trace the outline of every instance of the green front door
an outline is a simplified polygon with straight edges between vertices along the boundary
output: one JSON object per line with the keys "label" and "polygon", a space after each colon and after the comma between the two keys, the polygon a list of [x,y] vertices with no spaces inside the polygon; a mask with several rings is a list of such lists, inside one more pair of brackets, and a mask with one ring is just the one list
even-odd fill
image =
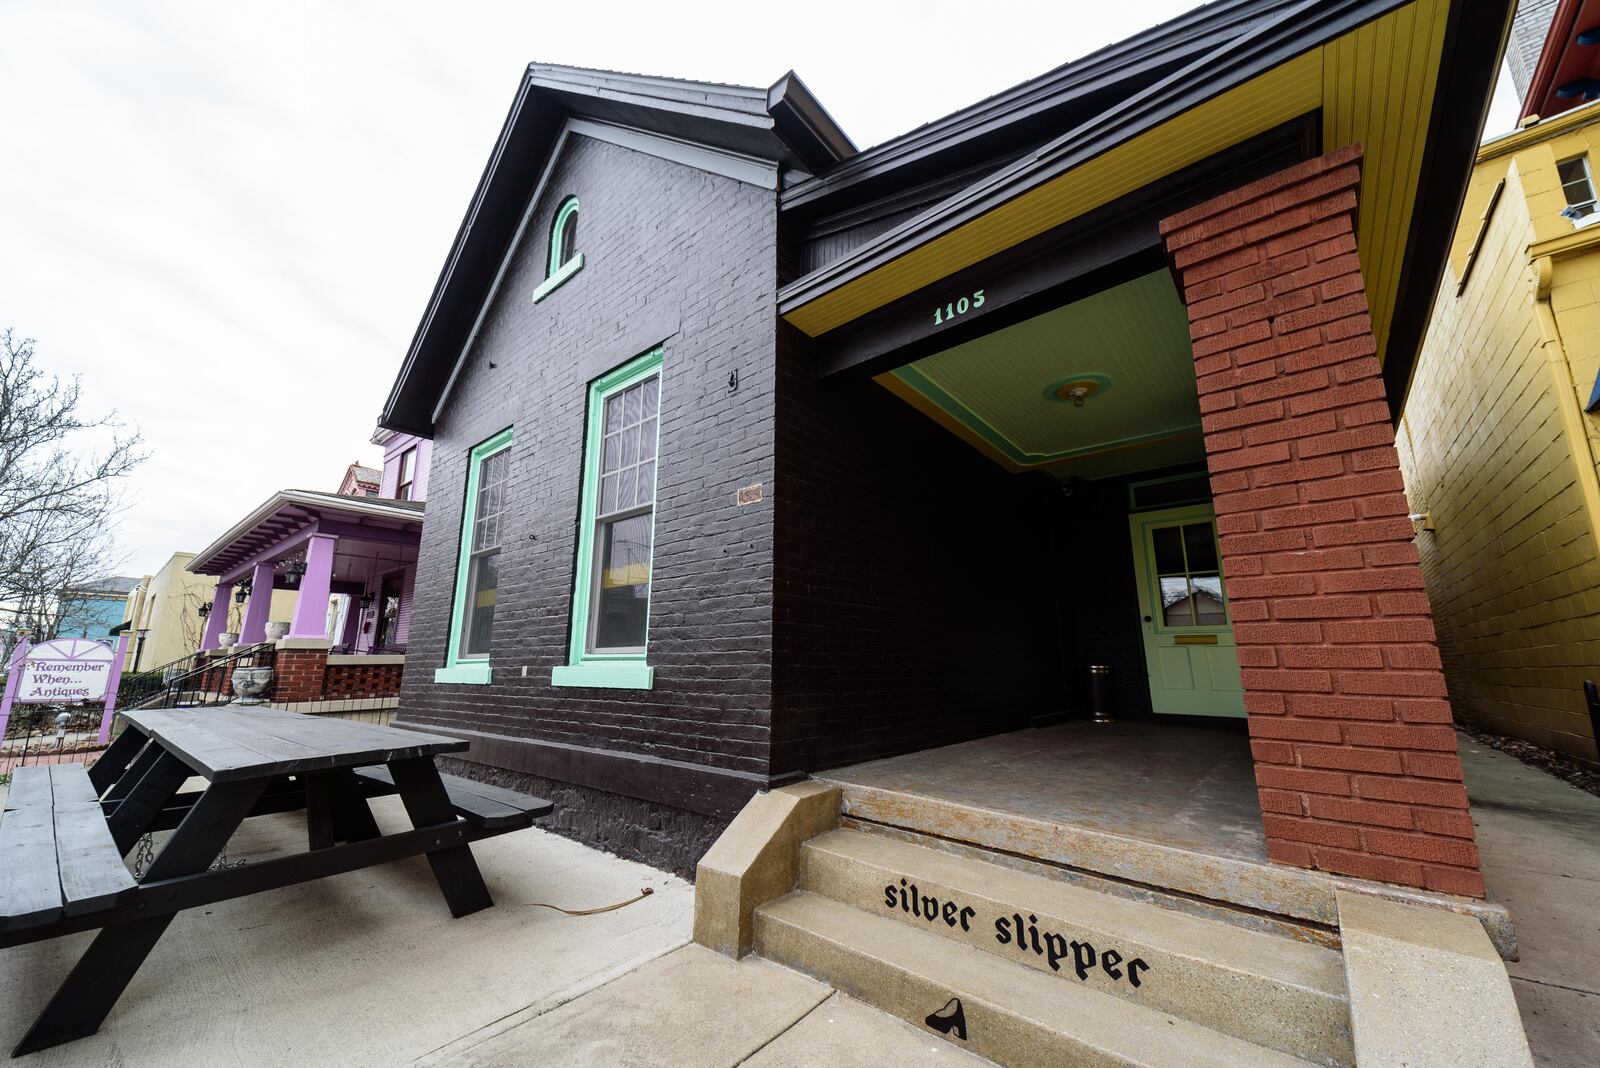
{"label": "green front door", "polygon": [[1244,712],[1240,673],[1222,579],[1214,513],[1207,504],[1132,515],[1130,520],[1143,638],[1153,710],[1160,714],[1242,717]]}

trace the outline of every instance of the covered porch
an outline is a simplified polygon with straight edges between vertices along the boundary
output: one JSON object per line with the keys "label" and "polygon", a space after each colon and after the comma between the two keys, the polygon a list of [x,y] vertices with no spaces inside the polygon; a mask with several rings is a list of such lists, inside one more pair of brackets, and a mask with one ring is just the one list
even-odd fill
{"label": "covered porch", "polygon": [[[305,490],[279,490],[191,561],[187,570],[218,579],[200,644],[200,653],[272,642],[276,647],[272,701],[293,706],[311,702],[394,699],[402,676],[424,507],[421,502],[350,496]],[[270,619],[273,590],[294,591],[294,607],[289,620]],[[230,617],[238,619],[238,631],[229,631]]]}

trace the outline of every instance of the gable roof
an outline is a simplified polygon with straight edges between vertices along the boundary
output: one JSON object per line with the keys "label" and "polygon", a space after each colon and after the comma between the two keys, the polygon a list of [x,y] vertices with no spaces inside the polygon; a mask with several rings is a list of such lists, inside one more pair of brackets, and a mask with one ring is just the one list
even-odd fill
{"label": "gable roof", "polygon": [[[1011,162],[980,172],[973,181],[780,290],[779,314],[810,336],[821,336],[1004,250],[1065,223],[1259,132],[1306,114],[1318,115],[1324,151],[1359,142],[1367,148],[1359,218],[1364,275],[1392,402],[1400,402],[1420,340],[1467,182],[1510,18],[1511,0],[1223,0],[1095,55],[1096,64],[1128,63],[1140,73],[1118,85],[1137,90],[1111,101]],[[1140,58],[1140,51],[1170,44],[1176,27],[1208,43],[1173,70],[1157,71]],[[877,148],[786,194],[786,209],[806,190],[836,184],[840,175],[872,167]],[[1017,122],[1029,121],[1035,106],[1024,86],[1001,95]],[[985,103],[954,124],[953,131],[1009,119]],[[1056,83],[1055,100],[1074,99],[1070,65],[1040,79]]]}
{"label": "gable roof", "polygon": [[1220,0],[1198,7],[867,149],[784,191],[781,202],[786,211],[837,211],[893,189],[904,189],[970,166],[973,160],[998,160],[1044,143],[1220,47],[1296,3],[1279,0]]}
{"label": "gable roof", "polygon": [[770,89],[763,89],[539,63],[527,67],[379,419],[379,426],[431,438],[434,409],[464,355],[479,313],[516,238],[539,181],[571,120],[611,125],[744,158],[765,161],[772,167],[808,171],[852,154],[856,149],[791,70]]}

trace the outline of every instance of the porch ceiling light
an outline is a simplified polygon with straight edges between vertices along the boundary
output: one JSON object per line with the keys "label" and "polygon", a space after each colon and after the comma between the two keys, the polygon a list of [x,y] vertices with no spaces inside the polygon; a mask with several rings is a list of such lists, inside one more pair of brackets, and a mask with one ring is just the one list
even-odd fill
{"label": "porch ceiling light", "polygon": [[1045,392],[1045,396],[1050,399],[1071,404],[1078,408],[1083,407],[1086,401],[1108,390],[1112,384],[1110,378],[1101,374],[1085,373],[1073,375],[1052,384]]}

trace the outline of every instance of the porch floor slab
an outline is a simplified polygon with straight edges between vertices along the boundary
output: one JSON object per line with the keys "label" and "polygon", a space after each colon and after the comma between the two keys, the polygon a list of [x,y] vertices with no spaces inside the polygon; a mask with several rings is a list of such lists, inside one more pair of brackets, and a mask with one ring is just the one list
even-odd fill
{"label": "porch floor slab", "polygon": [[1248,737],[1244,732],[1133,722],[1102,724],[1076,721],[1038,729],[1025,730],[828,771],[819,777],[838,782],[927,796],[1030,818],[1070,824],[1137,839],[1152,839],[1199,853],[1257,863],[1268,862]]}

